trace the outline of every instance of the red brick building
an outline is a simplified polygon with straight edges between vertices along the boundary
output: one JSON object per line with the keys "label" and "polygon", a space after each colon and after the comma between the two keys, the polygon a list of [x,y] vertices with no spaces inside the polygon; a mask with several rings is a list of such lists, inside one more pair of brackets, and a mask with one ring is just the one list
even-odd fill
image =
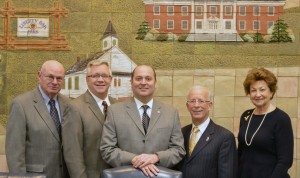
{"label": "red brick building", "polygon": [[256,1],[242,0],[237,1],[235,0],[144,0],[145,8],[145,18],[151,27],[161,32],[171,32],[175,34],[189,33],[188,41],[213,41],[209,38],[213,38],[217,41],[239,41],[241,40],[238,34],[249,32],[255,33],[257,32],[266,35],[270,27],[281,17],[285,1],[278,0],[270,1],[254,0]]}

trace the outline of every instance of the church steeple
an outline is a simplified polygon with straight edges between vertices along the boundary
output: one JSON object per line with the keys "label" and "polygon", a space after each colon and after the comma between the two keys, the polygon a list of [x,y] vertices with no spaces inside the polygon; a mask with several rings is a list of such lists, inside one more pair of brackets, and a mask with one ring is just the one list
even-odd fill
{"label": "church steeple", "polygon": [[102,38],[99,40],[102,40],[102,49],[103,51],[109,49],[114,46],[118,46],[118,36],[115,29],[114,28],[111,22],[112,21],[109,21],[105,31]]}

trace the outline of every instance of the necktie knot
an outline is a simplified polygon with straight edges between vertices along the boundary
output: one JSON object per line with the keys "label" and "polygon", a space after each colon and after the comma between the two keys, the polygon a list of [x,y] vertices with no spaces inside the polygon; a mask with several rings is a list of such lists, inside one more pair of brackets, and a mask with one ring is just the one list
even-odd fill
{"label": "necktie knot", "polygon": [[148,105],[143,105],[142,107],[144,110],[145,113],[149,107]]}
{"label": "necktie knot", "polygon": [[50,98],[49,103],[51,107],[55,107],[55,100],[51,99]]}
{"label": "necktie knot", "polygon": [[193,133],[198,133],[200,131],[198,127],[194,127],[193,129]]}

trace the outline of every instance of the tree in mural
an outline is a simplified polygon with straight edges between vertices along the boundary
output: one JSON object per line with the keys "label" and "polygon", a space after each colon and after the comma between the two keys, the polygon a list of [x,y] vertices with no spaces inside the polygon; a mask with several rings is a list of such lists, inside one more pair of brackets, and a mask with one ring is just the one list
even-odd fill
{"label": "tree in mural", "polygon": [[274,25],[274,28],[273,28],[271,40],[270,42],[292,42],[292,40],[287,31],[288,27],[287,23],[285,23],[283,19],[279,19],[279,21],[278,19]]}
{"label": "tree in mural", "polygon": [[144,39],[146,35],[150,30],[150,27],[147,21],[143,21],[139,28],[137,34],[139,35],[135,38],[138,40],[144,40]]}

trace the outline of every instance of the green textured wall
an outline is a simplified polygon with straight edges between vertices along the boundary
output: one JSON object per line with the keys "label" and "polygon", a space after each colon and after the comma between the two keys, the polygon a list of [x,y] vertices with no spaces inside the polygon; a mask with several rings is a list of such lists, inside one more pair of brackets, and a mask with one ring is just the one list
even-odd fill
{"label": "green textured wall", "polygon": [[[295,3],[298,7],[291,8],[284,11],[283,19],[291,28],[295,36],[295,41],[291,43],[255,44],[257,43],[229,42],[171,42],[143,41],[135,40],[137,30],[144,19],[144,5],[142,0],[64,0],[60,1],[46,0],[12,0],[13,7],[18,8],[40,9],[53,7],[54,2],[60,2],[69,10],[69,14],[62,20],[62,31],[69,43],[71,51],[10,51],[4,50],[0,51],[0,123],[2,126],[0,129],[0,134],[5,134],[4,130],[11,100],[17,95],[36,87],[37,81],[37,73],[42,63],[47,60],[54,59],[63,63],[67,68],[76,62],[78,56],[82,59],[101,50],[100,38],[101,38],[109,20],[111,20],[119,38],[119,47],[137,64],[151,64],[157,69],[165,70],[190,69],[208,69],[231,68],[245,68],[257,66],[272,67],[300,67],[300,47],[299,43],[300,29],[300,1],[296,0]],[[3,19],[0,17],[0,34],[3,34]],[[16,25],[14,22],[11,26],[14,33],[16,30]],[[4,7],[4,1],[0,1],[0,8]]]}

